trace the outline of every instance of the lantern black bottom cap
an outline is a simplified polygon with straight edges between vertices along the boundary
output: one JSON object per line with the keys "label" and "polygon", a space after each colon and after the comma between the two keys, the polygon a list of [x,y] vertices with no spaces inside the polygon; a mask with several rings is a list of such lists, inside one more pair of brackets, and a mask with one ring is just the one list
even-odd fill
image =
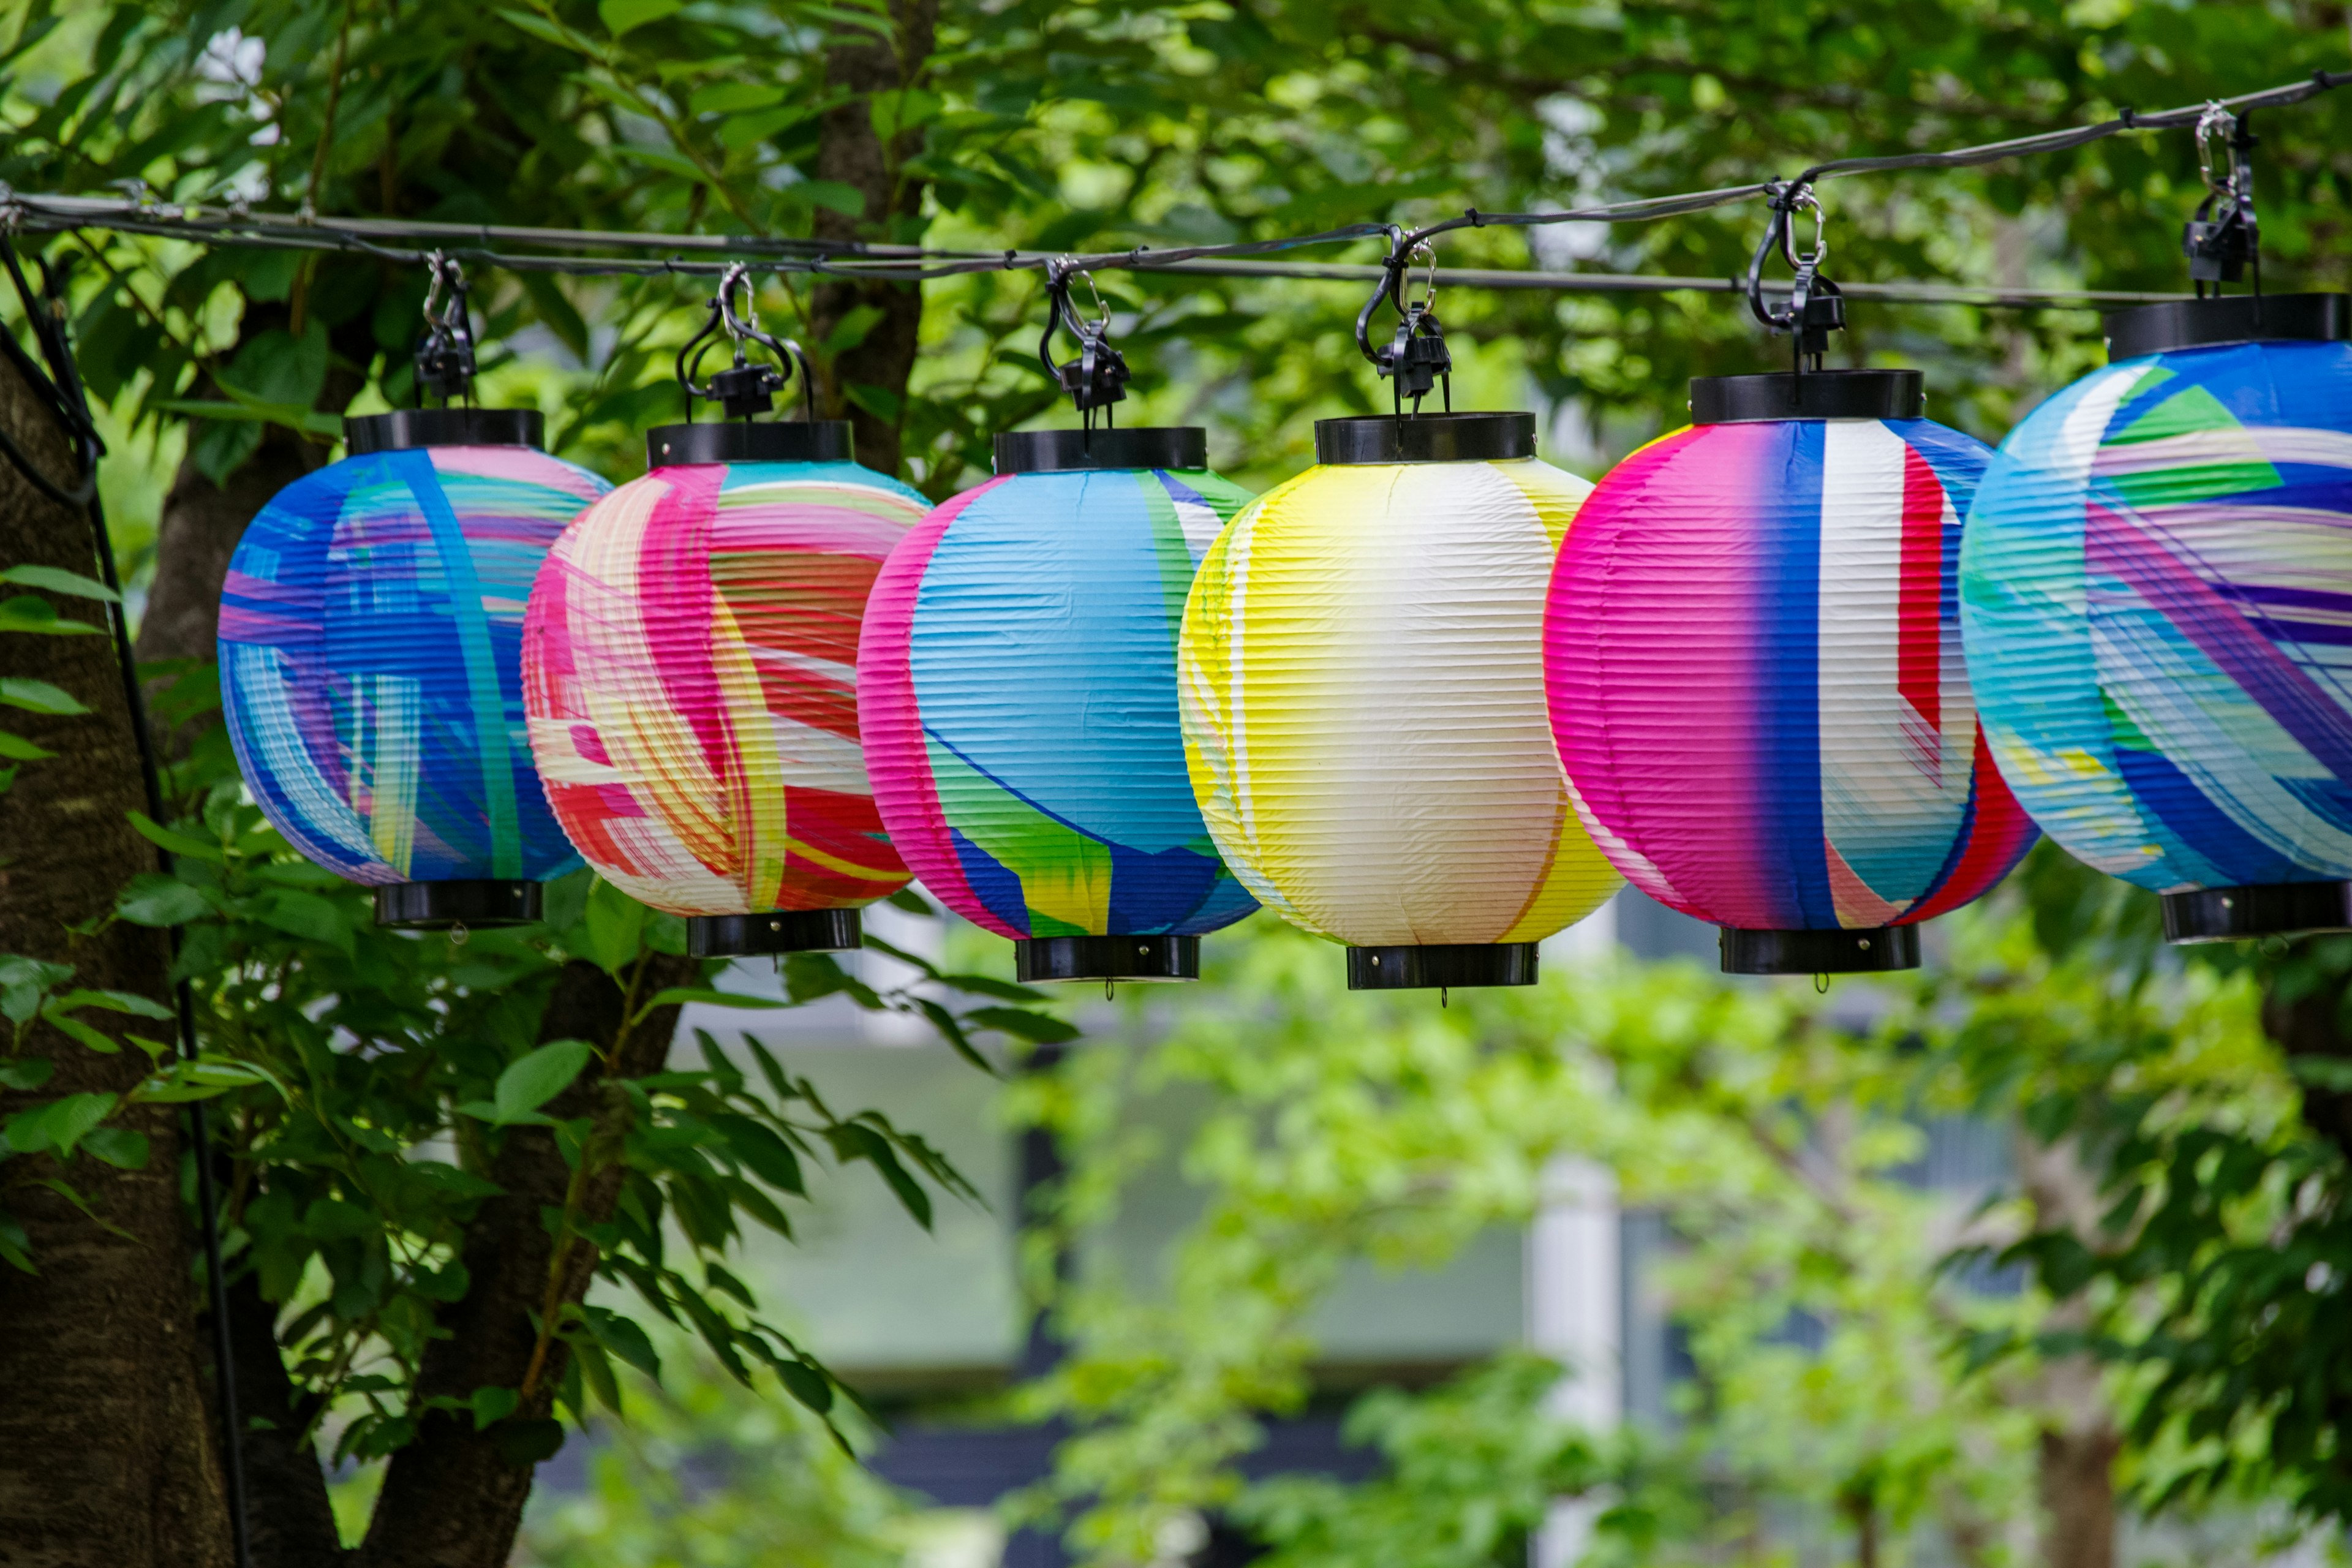
{"label": "lantern black bottom cap", "polygon": [[394,929],[443,930],[454,927],[483,928],[532,924],[541,920],[542,889],[539,882],[523,880],[470,879],[383,885],[374,889],[375,920],[379,926]]}
{"label": "lantern black bottom cap", "polygon": [[1347,951],[1349,985],[1351,990],[1476,987],[1534,984],[1538,978],[1538,943],[1522,942],[1489,944],[1444,944],[1349,947]]}
{"label": "lantern black bottom cap", "polygon": [[695,958],[732,957],[855,950],[862,946],[862,921],[857,909],[829,909],[812,910],[774,910],[753,914],[689,917],[687,922],[688,955]]}
{"label": "lantern black bottom cap", "polygon": [[1200,940],[1197,936],[1153,935],[1084,935],[1021,940],[1015,942],[1016,979],[1023,984],[1083,981],[1171,982],[1198,980]]}
{"label": "lantern black bottom cap", "polygon": [[1887,928],[1847,930],[1744,930],[1726,927],[1720,930],[1721,969],[1726,973],[1768,975],[1878,973],[1916,969],[1920,963],[1917,927],[1908,925]]}
{"label": "lantern black bottom cap", "polygon": [[2352,882],[2315,881],[2209,889],[2166,895],[2161,900],[2166,941],[2176,943],[2197,943],[2352,930]]}

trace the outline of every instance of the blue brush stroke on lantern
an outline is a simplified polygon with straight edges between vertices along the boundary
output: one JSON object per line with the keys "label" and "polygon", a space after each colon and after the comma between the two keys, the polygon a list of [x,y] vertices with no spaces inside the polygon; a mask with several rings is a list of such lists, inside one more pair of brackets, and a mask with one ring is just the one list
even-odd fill
{"label": "blue brush stroke on lantern", "polygon": [[238,543],[224,592],[219,647],[224,713],[240,768],[258,805],[293,846],[320,865],[363,884],[474,879],[549,879],[582,864],[549,813],[532,763],[521,699],[520,647],[524,606],[537,569],[565,524],[608,486],[584,469],[524,447],[389,451],[341,460],[291,484],[267,504]]}
{"label": "blue brush stroke on lantern", "polygon": [[1994,753],[2020,800],[2045,830],[2087,863],[2158,891],[2352,878],[2352,345],[2279,341],[2184,350],[2125,362],[2086,377],[2042,405],[2004,441],[1969,518],[1963,560],[1963,621],[1971,682]]}
{"label": "blue brush stroke on lantern", "polygon": [[[1023,474],[1001,480],[970,500],[934,548],[919,589],[910,647],[911,682],[928,740],[1005,796],[1011,809],[1101,846],[1110,869],[1104,910],[1109,932],[1197,934],[1222,928],[1257,907],[1216,855],[1192,796],[1179,724],[1174,647],[1184,587],[1216,521],[1201,493],[1165,472],[1113,470]],[[1023,874],[951,825],[956,858],[982,906],[1013,930],[1036,933],[1040,925]],[[1180,504],[1199,511],[1200,538],[1188,539]],[[969,810],[1006,810],[976,799]]]}

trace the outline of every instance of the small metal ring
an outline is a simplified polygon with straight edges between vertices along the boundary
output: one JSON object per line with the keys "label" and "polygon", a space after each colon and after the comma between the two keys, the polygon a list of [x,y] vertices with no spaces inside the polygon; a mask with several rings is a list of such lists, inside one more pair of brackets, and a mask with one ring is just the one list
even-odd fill
{"label": "small metal ring", "polygon": [[1426,264],[1423,284],[1423,296],[1418,302],[1407,301],[1409,310],[1416,309],[1424,313],[1433,310],[1436,289],[1437,265],[1433,247],[1428,240],[1415,242],[1409,256],[1406,271],[1409,279],[1411,260],[1415,258],[1423,258]]}
{"label": "small metal ring", "polygon": [[[1801,186],[1786,199],[1785,206],[1789,216],[1781,229],[1781,247],[1784,258],[1791,268],[1819,267],[1828,254],[1824,235],[1825,215],[1822,205],[1810,186]],[[1809,254],[1800,255],[1794,246],[1794,215],[1803,211],[1811,211],[1815,225],[1811,247]]]}
{"label": "small metal ring", "polygon": [[[2195,124],[2194,134],[2201,178],[2209,189],[2216,195],[2229,195],[2232,189],[2237,168],[2237,155],[2234,144],[2228,139],[2237,125],[2236,117],[2218,100],[2209,100]],[[2221,182],[2216,182],[2210,139],[2217,132],[2220,136],[2229,161],[2229,174]]]}
{"label": "small metal ring", "polygon": [[1094,335],[1099,336],[1108,332],[1111,323],[1112,314],[1107,303],[1103,299],[1089,271],[1080,270],[1076,275],[1087,283],[1098,317],[1094,326]]}

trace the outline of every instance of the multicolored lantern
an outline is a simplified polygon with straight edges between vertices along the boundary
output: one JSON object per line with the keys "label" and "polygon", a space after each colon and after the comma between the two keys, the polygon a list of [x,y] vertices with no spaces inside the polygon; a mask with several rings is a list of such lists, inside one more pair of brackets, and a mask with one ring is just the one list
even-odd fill
{"label": "multicolored lantern", "polygon": [[1695,380],[1692,425],[1643,447],[1604,477],[1570,531],[1552,583],[1545,640],[1553,727],[1581,816],[1602,851],[1638,889],[1678,910],[1723,926],[1723,967],[1730,973],[1832,973],[1916,967],[1918,922],[1985,893],[2029,847],[2034,832],[1989,760],[1960,652],[1956,582],[1963,516],[1990,452],[1974,439],[1925,419],[1918,372],[1820,372]]}
{"label": "multicolored lantern", "polygon": [[1966,647],[1994,754],[2018,796],[2044,830],[2087,864],[2160,893],[2172,941],[2210,941],[2352,926],[2346,879],[2352,879],[2352,296],[2226,297],[2146,308],[2108,318],[2111,363],[2042,404],[2005,439],[1970,511],[1961,572]]}
{"label": "multicolored lantern", "polygon": [[217,647],[226,720],[244,778],[263,812],[297,848],[321,866],[376,889],[376,919],[395,926],[490,925],[538,919],[541,883],[580,864],[548,810],[527,739],[520,669],[525,600],[548,549],[578,511],[610,488],[591,472],[544,453],[539,412],[446,408],[404,411],[346,421],[348,456],[279,491],[249,525],[232,559],[224,593]]}
{"label": "multicolored lantern", "polygon": [[1197,560],[1247,494],[1206,469],[1204,431],[1186,427],[1012,433],[996,437],[997,478],[940,506],[895,549],[876,584],[858,655],[858,705],[876,797],[894,844],[932,894],[984,928],[1015,940],[1021,980],[1169,980],[1198,975],[1198,936],[1241,919],[1255,904],[1220,859],[1188,789],[1177,711],[1174,634]]}
{"label": "multicolored lantern", "polygon": [[698,956],[853,949],[862,941],[857,909],[903,886],[908,874],[884,836],[860,749],[855,678],[857,639],[870,589],[884,559],[929,507],[918,491],[854,463],[847,422],[688,424],[648,434],[649,471],[584,511],[556,544],[531,595],[523,647],[524,690],[532,742],[551,808],[575,847],[605,879],[646,904],[688,918],[689,951]]}
{"label": "multicolored lantern", "polygon": [[1360,988],[1532,984],[1538,941],[1598,908],[1620,884],[1575,819],[1552,747],[1545,706],[1540,641],[1544,596],[1555,552],[1591,487],[1536,459],[1532,415],[1454,414],[1322,421],[1317,425],[1318,466],[1259,499],[1231,523],[1204,559],[1186,607],[1180,648],[1185,737],[1195,797],[1218,847],[1249,891],[1297,926],[1348,945],[1349,985]]}

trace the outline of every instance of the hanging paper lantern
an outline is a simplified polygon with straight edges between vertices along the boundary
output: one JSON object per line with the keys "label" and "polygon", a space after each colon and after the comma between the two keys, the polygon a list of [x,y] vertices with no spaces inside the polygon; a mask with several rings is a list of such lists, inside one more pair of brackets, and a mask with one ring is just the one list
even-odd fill
{"label": "hanging paper lantern", "polygon": [[2352,927],[2345,880],[2352,876],[2352,296],[2305,295],[2219,299],[2146,308],[2108,318],[2111,363],[2041,405],[2003,443],[1971,510],[1961,570],[1967,652],[1996,760],[2039,825],[2086,864],[2163,894],[2167,936],[2180,942]]}
{"label": "hanging paper lantern", "polygon": [[894,843],[929,891],[982,927],[1015,940],[1020,979],[1192,979],[1198,974],[1198,936],[1244,917],[1255,905],[1218,858],[1188,787],[1177,712],[1174,634],[1197,559],[1248,495],[1205,468],[1205,432],[1189,427],[1010,433],[996,437],[997,478],[943,504],[896,548],[876,585],[858,658],[858,700],[876,796]]}
{"label": "hanging paper lantern", "polygon": [[247,785],[268,817],[305,856],[341,876],[375,887],[377,921],[397,926],[485,925],[537,920],[541,883],[580,864],[548,810],[526,736],[520,657],[526,597],[549,547],[578,511],[610,488],[593,473],[544,453],[538,412],[452,408],[405,411],[346,421],[347,457],[289,485],[265,506],[238,542],[225,585],[217,647],[226,721]]}
{"label": "hanging paper lantern", "polygon": [[1956,581],[1962,518],[1990,452],[1975,439],[1924,419],[1921,376],[1903,370],[1705,378],[1693,383],[1694,424],[1643,447],[1604,477],[1570,534],[1552,583],[1545,649],[1554,729],[1580,814],[1601,849],[1638,889],[1673,908],[1723,927],[1723,968],[1731,973],[1833,973],[1915,967],[1918,922],[1988,891],[2030,847],[2033,830],[1991,765],[1977,723],[1959,643]]}
{"label": "hanging paper lantern", "polygon": [[1598,908],[1620,884],[1577,823],[1563,785],[1546,718],[1540,643],[1544,595],[1555,551],[1591,487],[1536,459],[1532,415],[1465,414],[1319,421],[1317,466],[1259,500],[1234,520],[1204,560],[1186,608],[1181,648],[1185,735],[1195,795],[1216,843],[1250,892],[1297,925],[1348,945],[1349,984],[1357,988],[1531,984],[1538,941]]}
{"label": "hanging paper lantern", "polygon": [[903,886],[908,874],[883,835],[860,750],[855,684],[856,647],[868,594],[884,558],[929,505],[916,490],[853,462],[847,422],[681,424],[648,434],[649,471],[584,511],[556,544],[531,595],[523,649],[525,696],[533,745],[553,812],[582,855],[609,881],[645,904],[688,918],[689,952],[698,956],[853,949],[860,944],[859,908]]}

